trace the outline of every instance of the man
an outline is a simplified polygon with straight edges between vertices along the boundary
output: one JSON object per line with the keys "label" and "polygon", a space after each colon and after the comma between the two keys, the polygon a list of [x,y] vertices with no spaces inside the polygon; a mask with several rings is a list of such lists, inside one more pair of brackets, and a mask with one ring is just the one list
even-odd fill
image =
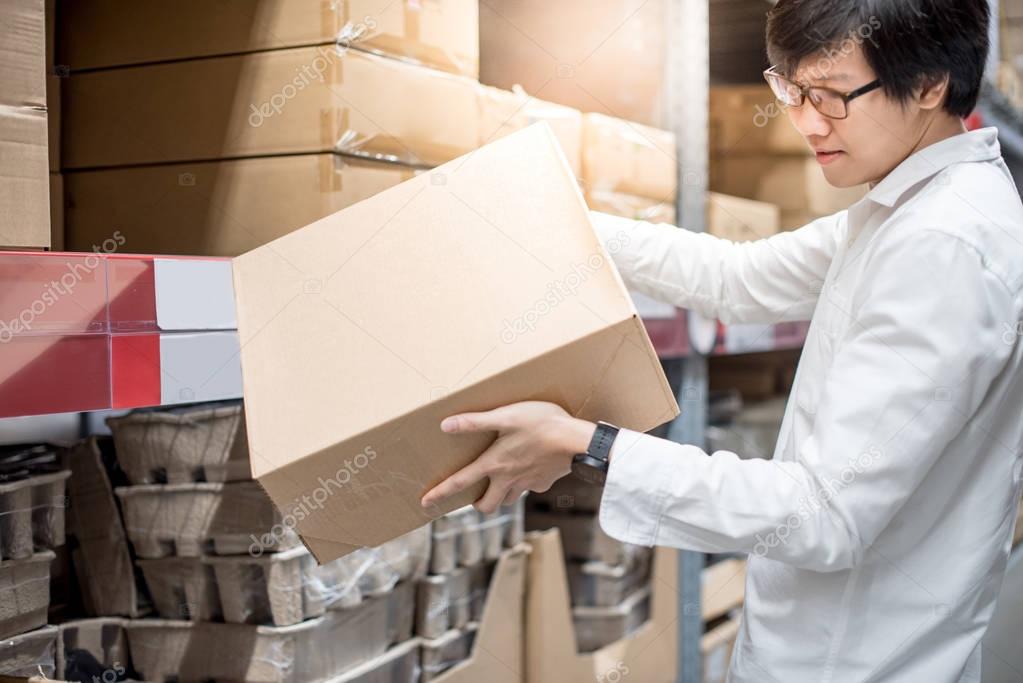
{"label": "man", "polygon": [[613,258],[630,288],[727,322],[771,323],[813,318],[773,460],[743,460],[728,452],[707,456],[700,449],[576,419],[552,404],[532,402],[447,418],[440,427],[449,432],[497,431],[497,440],[485,454],[425,495],[428,504],[489,476],[489,488],[476,506],[488,511],[528,490],[544,490],[569,471],[575,454],[583,454],[576,467],[608,471],[599,520],[609,535],[626,542],[720,552],[750,552],[744,615],[731,666],[732,681],[925,681],[980,681],[981,642],[1003,578],[1021,488],[1023,323],[1023,209],[992,129],[966,133],[961,119],[975,107],[988,48],[987,0],[780,0],[768,16],[768,45],[773,68],[765,75],[833,186],[871,185],[868,196],[843,212],[766,240],[741,245],[672,228],[594,215],[604,242],[624,230],[630,240]]}

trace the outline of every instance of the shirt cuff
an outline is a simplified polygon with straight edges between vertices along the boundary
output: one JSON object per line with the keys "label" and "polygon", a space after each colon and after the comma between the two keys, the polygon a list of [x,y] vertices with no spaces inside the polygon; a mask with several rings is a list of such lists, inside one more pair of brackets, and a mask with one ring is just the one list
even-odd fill
{"label": "shirt cuff", "polygon": [[659,449],[643,442],[649,439],[657,441],[648,435],[623,429],[618,433],[611,451],[610,465],[607,475],[599,512],[599,521],[605,533],[618,541],[646,546],[656,546],[659,526],[673,474],[672,459]]}

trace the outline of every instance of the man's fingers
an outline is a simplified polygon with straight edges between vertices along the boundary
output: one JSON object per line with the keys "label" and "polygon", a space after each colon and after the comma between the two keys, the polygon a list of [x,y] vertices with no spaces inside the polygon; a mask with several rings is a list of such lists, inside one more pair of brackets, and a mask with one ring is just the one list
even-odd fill
{"label": "man's fingers", "polygon": [[436,504],[442,500],[463,491],[482,479],[488,476],[486,464],[481,457],[474,461],[445,480],[426,493],[421,500],[421,506],[426,507]]}
{"label": "man's fingers", "polygon": [[509,506],[514,504],[525,491],[525,489],[515,487],[511,487],[500,505],[505,506]]}
{"label": "man's fingers", "polygon": [[474,503],[474,507],[479,511],[485,514],[490,514],[497,510],[506,497],[509,489],[509,484],[500,481],[492,479],[484,496]]}
{"label": "man's fingers", "polygon": [[501,431],[500,408],[491,411],[481,412],[471,412],[454,415],[446,418],[441,422],[441,430],[447,433],[456,433],[486,431]]}

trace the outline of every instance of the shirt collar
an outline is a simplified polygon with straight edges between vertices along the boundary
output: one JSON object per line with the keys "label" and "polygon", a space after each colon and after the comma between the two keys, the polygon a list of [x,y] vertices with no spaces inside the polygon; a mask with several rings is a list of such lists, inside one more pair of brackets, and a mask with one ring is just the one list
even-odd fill
{"label": "shirt collar", "polygon": [[957,135],[934,144],[915,153],[906,159],[868,193],[865,198],[888,207],[893,207],[907,190],[921,182],[936,175],[951,165],[964,162],[979,162],[996,160],[1001,155],[996,128],[990,127]]}

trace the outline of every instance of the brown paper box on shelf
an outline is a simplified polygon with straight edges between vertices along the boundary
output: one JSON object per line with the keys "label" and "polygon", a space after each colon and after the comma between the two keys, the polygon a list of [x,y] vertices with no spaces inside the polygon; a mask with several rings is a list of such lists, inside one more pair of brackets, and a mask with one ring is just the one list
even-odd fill
{"label": "brown paper box on shelf", "polygon": [[673,200],[677,184],[675,134],[635,123],[598,114],[586,114],[583,121],[582,180],[588,191],[610,191],[636,195],[669,202]]}
{"label": "brown paper box on shelf", "polygon": [[528,92],[547,101],[557,102],[585,112],[599,112],[649,125],[667,125],[662,116],[667,31],[665,25],[669,3],[661,1],[595,2],[588,0],[503,0],[480,3],[481,82],[507,89],[519,83]]}
{"label": "brown paper box on shelf", "polygon": [[236,256],[406,180],[414,176],[415,169],[392,164],[368,162],[332,154],[318,154],[164,165],[67,173],[65,177],[67,196],[67,248],[74,251],[90,251],[118,230],[125,238],[124,250],[137,253]]}
{"label": "brown paper box on shelf", "polygon": [[574,174],[579,178],[581,170],[582,114],[575,109],[541,100],[526,94],[521,88],[509,91],[482,85],[480,89],[481,133],[481,146],[539,121],[545,121],[549,124],[565,155]]}
{"label": "brown paper box on shelf", "polygon": [[339,53],[332,47],[318,46],[73,74],[64,82],[64,145],[62,158],[65,169],[332,151],[425,166],[446,162],[479,146],[478,84],[470,79],[352,49]]}
{"label": "brown paper box on shelf", "polygon": [[727,559],[712,565],[704,569],[702,575],[702,615],[705,621],[711,621],[727,614],[732,610],[741,607],[743,603],[746,574],[746,562],[738,559]]}
{"label": "brown paper box on shelf", "polygon": [[590,653],[580,654],[577,648],[568,586],[559,533],[551,531],[530,535],[531,552],[526,607],[526,642],[527,682],[608,680],[608,675],[615,672],[624,679],[655,683],[676,681],[678,596],[677,579],[677,551],[664,548],[656,548],[653,569],[650,620],[629,636]]}
{"label": "brown paper box on shelf", "polygon": [[700,647],[703,658],[703,682],[708,683],[725,683],[733,649],[739,632],[740,622],[739,618],[729,618],[705,633],[701,639]]}
{"label": "brown paper box on shelf", "polygon": [[549,127],[541,122],[235,259],[234,273],[251,470],[320,561],[334,559],[363,546],[375,546],[478,499],[486,484],[482,481],[431,510],[423,510],[418,500],[434,485],[474,459],[492,442],[493,434],[449,435],[438,429],[443,417],[468,410],[486,410],[527,399],[553,401],[579,417],[608,420],[643,432],[673,418],[679,411],[643,326],[622,283],[594,233],[583,198]]}
{"label": "brown paper box on shelf", "polygon": [[780,210],[775,204],[710,192],[707,199],[707,231],[712,235],[737,242],[749,241],[768,238],[780,231]]}
{"label": "brown paper box on shelf", "polygon": [[713,157],[710,164],[710,189],[722,193],[776,204],[782,212],[801,211],[818,216],[826,215],[846,209],[866,194],[868,187],[836,188],[828,183],[819,164],[814,157],[765,155]]}
{"label": "brown paper box on shelf", "polygon": [[609,191],[592,190],[586,193],[587,203],[591,210],[653,223],[664,223],[676,226],[676,216],[673,201],[669,199],[664,201]]}
{"label": "brown paper box on shelf", "polygon": [[186,0],[169,3],[159,0],[134,0],[128,4],[117,0],[63,1],[61,60],[73,69],[88,69],[207,56],[242,53],[336,42],[428,64],[432,67],[477,78],[479,55],[477,0],[350,0],[340,1],[310,0]]}
{"label": "brown paper box on shelf", "polygon": [[813,151],[789,120],[786,110],[776,99],[768,85],[720,85],[711,88],[709,102],[711,132],[710,151],[712,155],[771,153],[812,156]]}
{"label": "brown paper box on shelf", "polygon": [[12,0],[0,4],[0,44],[3,54],[0,64],[0,247],[29,248],[45,248],[50,246],[49,202],[45,62],[45,37],[44,0]]}

